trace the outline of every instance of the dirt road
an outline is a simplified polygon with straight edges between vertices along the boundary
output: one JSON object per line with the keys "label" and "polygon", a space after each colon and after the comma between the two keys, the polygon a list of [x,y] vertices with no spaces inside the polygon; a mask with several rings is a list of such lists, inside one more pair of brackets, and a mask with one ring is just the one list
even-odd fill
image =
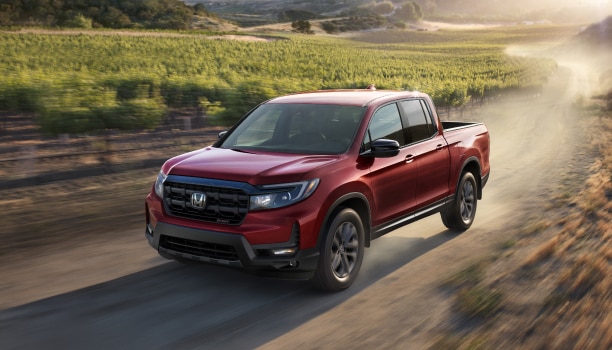
{"label": "dirt road", "polygon": [[0,349],[66,348],[109,349],[199,348],[203,349],[280,348],[424,348],[437,332],[436,327],[450,316],[451,302],[439,286],[442,279],[473,260],[491,254],[494,248],[506,240],[505,234],[508,227],[520,225],[530,217],[538,216],[550,192],[561,177],[567,162],[571,161],[574,145],[579,142],[570,108],[577,88],[583,89],[582,72],[574,67],[561,66],[539,98],[497,102],[484,107],[476,118],[488,124],[492,139],[492,176],[479,205],[475,223],[470,230],[459,236],[446,231],[437,215],[403,228],[375,241],[366,253],[360,277],[350,290],[336,294],[327,294],[313,290],[308,282],[272,280],[214,266],[194,266],[164,261],[146,243],[143,229],[128,231],[121,237],[107,240],[103,231],[87,245],[72,246],[67,241],[63,250],[33,251],[30,255],[14,259],[0,267]]}

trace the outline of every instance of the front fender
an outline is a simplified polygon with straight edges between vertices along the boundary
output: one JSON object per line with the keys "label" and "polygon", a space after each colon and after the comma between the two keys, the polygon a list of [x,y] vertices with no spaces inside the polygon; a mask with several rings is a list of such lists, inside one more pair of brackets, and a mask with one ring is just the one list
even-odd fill
{"label": "front fender", "polygon": [[352,192],[341,196],[334,201],[329,207],[322,218],[317,246],[320,247],[329,228],[329,224],[337,213],[343,208],[350,208],[356,211],[360,216],[365,231],[364,234],[365,239],[364,246],[369,248],[371,240],[371,215],[370,202],[364,194],[359,192]]}

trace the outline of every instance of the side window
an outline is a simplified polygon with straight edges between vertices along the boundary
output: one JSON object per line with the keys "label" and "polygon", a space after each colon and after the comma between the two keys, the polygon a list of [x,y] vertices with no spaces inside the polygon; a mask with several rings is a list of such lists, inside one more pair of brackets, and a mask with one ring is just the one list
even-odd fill
{"label": "side window", "polygon": [[406,136],[409,140],[409,143],[415,143],[430,138],[434,133],[433,126],[431,122],[431,118],[427,118],[426,114],[423,108],[421,101],[416,99],[412,100],[401,101],[400,105],[407,120],[407,129]]}
{"label": "side window", "polygon": [[424,100],[420,100],[422,106],[424,111],[425,111],[427,122],[429,126],[429,129],[432,135],[436,133],[438,131],[437,124],[435,124],[431,109],[430,107]]}
{"label": "side window", "polygon": [[396,104],[392,103],[381,108],[376,111],[371,119],[370,123],[364,144],[366,150],[369,150],[371,142],[378,139],[389,139],[397,141],[399,143],[400,147],[406,145],[400,114]]}

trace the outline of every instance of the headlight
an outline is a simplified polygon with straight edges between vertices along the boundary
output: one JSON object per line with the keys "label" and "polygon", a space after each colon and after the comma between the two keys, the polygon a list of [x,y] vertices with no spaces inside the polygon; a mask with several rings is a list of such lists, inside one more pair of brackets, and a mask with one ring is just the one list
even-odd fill
{"label": "headlight", "polygon": [[314,192],[318,185],[320,179],[314,179],[312,180],[292,183],[269,185],[261,186],[260,188],[265,191],[269,191],[269,193],[252,196],[250,198],[250,209],[253,210],[278,208],[290,205],[300,201],[310,196]]}
{"label": "headlight", "polygon": [[160,170],[160,171],[155,182],[155,187],[154,185],[155,192],[157,196],[163,199],[164,189],[164,185],[163,185],[167,177],[167,175],[163,173],[164,172]]}

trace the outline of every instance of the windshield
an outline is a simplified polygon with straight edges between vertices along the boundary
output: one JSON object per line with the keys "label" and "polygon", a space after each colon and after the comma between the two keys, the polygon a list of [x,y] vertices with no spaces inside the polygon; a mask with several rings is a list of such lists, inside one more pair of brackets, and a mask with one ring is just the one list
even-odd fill
{"label": "windshield", "polygon": [[346,152],[352,143],[364,112],[364,107],[321,104],[275,104],[271,103],[262,105],[255,110],[237,126],[219,147],[247,151],[256,150],[289,153],[314,154],[338,154]]}

